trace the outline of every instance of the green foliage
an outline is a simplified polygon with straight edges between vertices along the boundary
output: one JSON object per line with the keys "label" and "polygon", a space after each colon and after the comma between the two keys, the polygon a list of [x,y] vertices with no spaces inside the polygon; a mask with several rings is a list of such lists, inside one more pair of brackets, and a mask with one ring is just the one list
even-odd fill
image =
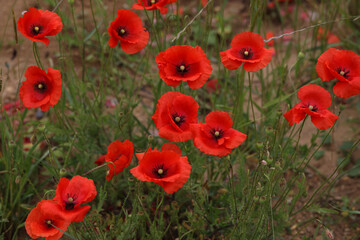
{"label": "green foliage", "polygon": [[[360,141],[344,142],[340,148],[344,153],[333,175],[324,177],[316,188],[309,193],[306,173],[311,159],[321,159],[327,149],[322,147],[332,145],[333,128],[323,131],[317,131],[304,145],[301,141],[309,118],[291,128],[282,116],[289,107],[296,104],[296,93],[301,86],[308,83],[320,83],[315,70],[315,64],[318,56],[327,46],[327,42],[319,42],[316,37],[317,29],[295,34],[288,46],[275,42],[276,54],[269,67],[249,75],[242,70],[230,71],[224,68],[219,59],[219,52],[228,49],[231,39],[239,30],[230,25],[234,16],[226,16],[224,10],[228,1],[213,2],[174,42],[170,40],[190,22],[194,15],[189,10],[182,16],[170,13],[164,18],[157,11],[136,12],[142,16],[151,38],[143,54],[127,55],[119,47],[109,49],[107,29],[114,16],[119,4],[98,0],[89,1],[90,6],[84,6],[85,1],[67,1],[63,2],[57,11],[63,21],[64,29],[57,37],[59,45],[55,67],[62,72],[63,88],[60,102],[40,120],[29,117],[27,110],[13,114],[1,113],[0,198],[0,230],[2,239],[18,239],[25,235],[24,223],[28,213],[40,200],[54,198],[56,185],[60,178],[84,175],[94,180],[98,193],[90,211],[83,222],[71,224],[67,232],[69,239],[249,239],[253,240],[288,239],[287,235],[297,235],[297,231],[291,229],[300,213],[311,214],[318,216],[338,214],[339,210],[323,205],[321,199],[337,180],[337,173],[345,173],[352,177],[360,177],[360,160],[351,169],[342,172],[344,167],[351,162],[350,156]],[[144,152],[150,147],[160,148],[166,141],[157,136],[151,117],[157,102],[161,95],[173,89],[194,97],[199,104],[199,122],[209,111],[218,110],[232,112],[234,128],[248,135],[247,140],[227,157],[220,158],[203,154],[194,147],[191,141],[178,144],[192,166],[190,178],[183,188],[171,195],[165,193],[161,187],[152,183],[138,181],[128,171],[139,163],[135,157],[132,164],[108,183],[105,178],[107,168],[92,171],[96,159],[107,152],[107,147],[112,141],[129,139],[133,142],[137,153]],[[169,87],[160,79],[154,59],[158,53],[175,44],[199,45],[204,49],[214,68],[213,77],[218,79],[221,87],[214,93],[207,92],[204,87],[195,91],[184,85],[174,88]],[[264,33],[269,20],[280,21],[282,29],[289,20],[295,27],[300,28],[300,19],[280,15],[280,4],[276,2],[276,16],[273,20],[266,12],[266,1],[256,0],[246,7],[250,21],[246,29],[240,30]],[[334,20],[338,16],[349,16],[338,1],[330,1],[333,8],[327,12],[328,3],[323,1],[318,6],[319,16],[313,22]],[[342,36],[344,47],[354,47],[355,43],[352,39],[359,39],[359,29],[351,35]],[[305,3],[295,0],[295,17]],[[24,150],[24,137],[31,137],[31,145],[28,150]],[[300,33],[310,39],[307,45],[300,40]],[[110,98],[115,104],[114,108],[105,107]],[[55,1],[50,1],[42,7],[55,7]],[[349,214],[360,215],[358,210],[346,210]],[[323,227],[314,217],[308,221]],[[297,61],[292,65],[288,62],[295,56]],[[178,1],[176,5],[178,10],[183,1]],[[301,236],[304,240],[313,238]],[[43,61],[45,69],[49,65]]]}

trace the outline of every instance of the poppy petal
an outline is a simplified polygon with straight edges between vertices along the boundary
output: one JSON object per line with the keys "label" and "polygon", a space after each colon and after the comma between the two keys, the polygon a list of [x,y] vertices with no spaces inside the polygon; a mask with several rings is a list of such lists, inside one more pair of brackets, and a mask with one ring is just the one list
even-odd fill
{"label": "poppy petal", "polygon": [[325,110],[321,110],[321,117],[311,117],[311,120],[316,127],[320,130],[324,130],[329,128],[333,126],[336,121],[339,117],[334,114],[327,109],[323,109]]}

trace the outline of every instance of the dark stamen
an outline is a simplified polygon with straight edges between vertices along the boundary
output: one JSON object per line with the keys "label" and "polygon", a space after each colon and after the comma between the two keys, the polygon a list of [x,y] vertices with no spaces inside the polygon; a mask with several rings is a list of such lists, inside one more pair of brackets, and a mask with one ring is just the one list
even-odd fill
{"label": "dark stamen", "polygon": [[342,76],[347,79],[348,77],[349,79],[349,76],[350,70],[346,70],[348,69],[341,67],[339,67],[335,69],[336,72]]}
{"label": "dark stamen", "polygon": [[253,52],[251,48],[247,47],[246,48],[242,48],[239,53],[241,53],[239,54],[243,57],[241,58],[247,59],[251,59],[253,55]]}
{"label": "dark stamen", "polygon": [[75,194],[71,194],[67,193],[67,201],[64,201],[65,205],[65,209],[67,210],[71,210],[75,208],[74,207],[76,204],[75,200],[77,199],[77,195]]}
{"label": "dark stamen", "polygon": [[159,1],[160,0],[147,0],[147,6],[151,6]]}
{"label": "dark stamen", "polygon": [[307,108],[311,111],[316,112],[318,111],[318,107],[315,105],[308,104],[301,107],[303,108]]}
{"label": "dark stamen", "polygon": [[152,174],[153,173],[155,177],[162,178],[166,176],[168,171],[167,167],[165,170],[164,168],[164,164],[155,164],[155,166],[152,170]]}
{"label": "dark stamen", "polygon": [[44,83],[46,82],[41,81],[37,81],[33,86],[33,87],[36,92],[43,93],[46,91],[47,87],[48,86]]}
{"label": "dark stamen", "polygon": [[120,37],[124,37],[128,35],[128,32],[126,27],[125,26],[121,26],[119,27],[118,27],[116,31],[117,31],[117,32]]}
{"label": "dark stamen", "polygon": [[224,134],[224,131],[222,129],[216,128],[217,129],[213,128],[210,132],[211,135],[212,133],[212,135],[216,140],[222,138]]}
{"label": "dark stamen", "polygon": [[185,122],[185,116],[182,115],[178,113],[173,113],[172,116],[172,118],[176,125],[178,125],[180,127],[183,122]]}
{"label": "dark stamen", "polygon": [[34,25],[34,24],[30,26],[31,30],[30,31],[33,36],[35,36],[39,34],[41,34],[42,30],[42,26],[38,25]]}
{"label": "dark stamen", "polygon": [[178,73],[181,73],[179,74],[183,75],[189,71],[190,70],[190,66],[189,66],[185,64],[181,64],[176,66]]}

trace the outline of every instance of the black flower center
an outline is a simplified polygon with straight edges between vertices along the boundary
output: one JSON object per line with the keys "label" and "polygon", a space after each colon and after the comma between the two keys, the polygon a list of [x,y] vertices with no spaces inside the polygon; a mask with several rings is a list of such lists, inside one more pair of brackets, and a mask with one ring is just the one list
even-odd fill
{"label": "black flower center", "polygon": [[33,86],[33,87],[36,92],[43,93],[46,91],[47,87],[46,83],[43,81],[37,81]]}
{"label": "black flower center", "polygon": [[243,48],[239,51],[241,52],[239,52],[243,59],[252,59],[253,53],[252,49],[248,47],[244,47],[246,48]]}
{"label": "black flower center", "polygon": [[119,27],[118,27],[116,31],[117,31],[117,32],[120,37],[124,37],[128,35],[128,31],[126,27],[125,26],[121,26]]}
{"label": "black flower center", "polygon": [[177,72],[182,75],[183,75],[189,71],[190,70],[190,66],[187,65],[183,63],[181,64],[176,66]]}
{"label": "black flower center", "polygon": [[318,111],[318,107],[315,105],[308,104],[304,106],[301,107],[303,108],[307,108],[311,111],[316,112]]}
{"label": "black flower center", "polygon": [[45,224],[48,228],[52,228],[53,222],[51,219],[45,219],[44,224],[45,222]]}
{"label": "black flower center", "polygon": [[37,36],[37,35],[41,34],[42,30],[42,26],[41,25],[37,25],[33,24],[33,26],[32,24],[30,28],[32,29],[30,31],[33,36]]}
{"label": "black flower center", "polygon": [[224,131],[221,129],[217,128],[213,128],[210,132],[212,135],[216,140],[222,138],[224,134]]}
{"label": "black flower center", "polygon": [[185,116],[181,114],[177,113],[173,113],[172,116],[172,118],[176,125],[180,127],[181,126],[184,121],[185,123]]}
{"label": "black flower center", "polygon": [[157,3],[159,0],[147,0],[147,4],[148,6],[152,6],[152,5]]}
{"label": "black flower center", "polygon": [[76,204],[75,200],[77,199],[77,195],[75,194],[73,194],[67,193],[67,200],[64,201],[65,205],[65,209],[67,210],[71,210],[75,208],[74,207]]}
{"label": "black flower center", "polygon": [[335,69],[337,73],[341,75],[342,76],[347,79],[348,77],[349,79],[349,76],[350,70],[346,70],[348,69],[341,67],[339,67]]}
{"label": "black flower center", "polygon": [[164,164],[155,164],[155,166],[152,170],[153,175],[158,178],[162,178],[166,176],[168,171],[168,169],[166,168],[164,168]]}

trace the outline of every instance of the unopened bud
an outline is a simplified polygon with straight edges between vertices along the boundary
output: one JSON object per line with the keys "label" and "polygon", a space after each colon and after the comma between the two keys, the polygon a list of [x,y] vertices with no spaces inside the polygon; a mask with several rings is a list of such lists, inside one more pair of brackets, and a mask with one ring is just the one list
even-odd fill
{"label": "unopened bud", "polygon": [[268,163],[264,160],[262,160],[261,163],[262,165],[266,166],[267,164]]}
{"label": "unopened bud", "polygon": [[65,168],[61,168],[63,169],[60,169],[59,173],[61,177],[65,176],[67,173],[67,172]]}
{"label": "unopened bud", "polygon": [[260,149],[263,148],[264,145],[263,142],[260,141],[256,143],[256,147]]}
{"label": "unopened bud", "polygon": [[298,54],[298,58],[300,58],[300,59],[305,57],[305,54],[304,53],[300,51]]}
{"label": "unopened bud", "polygon": [[267,135],[273,134],[274,131],[272,127],[267,127],[266,126],[265,131]]}

